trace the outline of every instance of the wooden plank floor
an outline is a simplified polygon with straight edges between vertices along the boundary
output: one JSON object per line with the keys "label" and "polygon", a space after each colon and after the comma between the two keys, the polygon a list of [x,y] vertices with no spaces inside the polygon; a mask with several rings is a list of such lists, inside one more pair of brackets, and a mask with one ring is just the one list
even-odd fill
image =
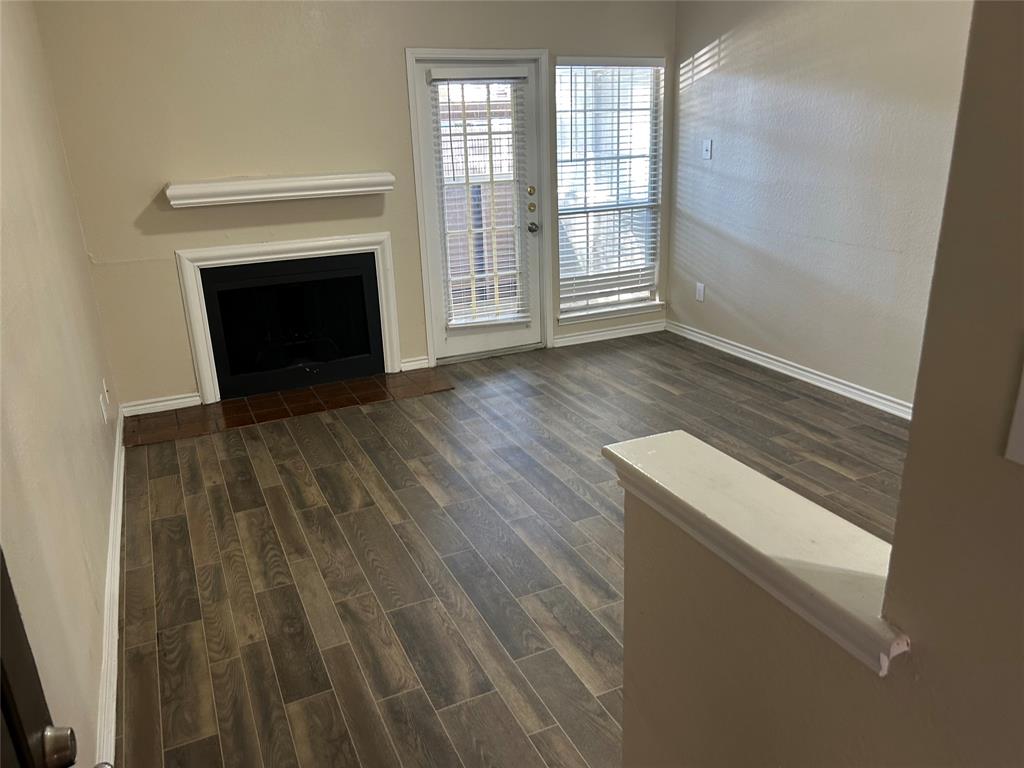
{"label": "wooden plank floor", "polygon": [[127,448],[117,749],[118,767],[191,766],[483,766],[611,768],[621,763],[623,559],[621,492],[599,448],[608,443],[680,427],[884,538],[892,534],[908,425],[899,419],[671,335],[661,333],[562,349],[532,352],[449,366],[455,390],[286,418],[214,434]]}

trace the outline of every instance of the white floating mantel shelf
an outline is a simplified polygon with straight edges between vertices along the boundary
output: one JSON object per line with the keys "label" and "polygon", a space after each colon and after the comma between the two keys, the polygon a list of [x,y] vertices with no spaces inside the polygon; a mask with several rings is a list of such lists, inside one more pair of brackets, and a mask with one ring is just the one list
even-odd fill
{"label": "white floating mantel shelf", "polygon": [[394,174],[387,172],[364,172],[295,176],[250,177],[190,182],[171,182],[166,185],[165,193],[172,208],[194,207],[285,200],[377,194],[393,191],[395,182]]}

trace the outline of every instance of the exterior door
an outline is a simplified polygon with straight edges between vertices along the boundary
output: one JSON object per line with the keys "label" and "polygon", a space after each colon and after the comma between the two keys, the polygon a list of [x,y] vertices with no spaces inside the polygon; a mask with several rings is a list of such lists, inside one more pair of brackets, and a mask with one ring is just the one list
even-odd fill
{"label": "exterior door", "polygon": [[434,358],[441,359],[542,344],[543,338],[541,310],[541,214],[546,210],[542,203],[538,88],[539,60],[447,59],[409,54],[410,85],[414,124],[417,134],[418,190],[429,326]]}

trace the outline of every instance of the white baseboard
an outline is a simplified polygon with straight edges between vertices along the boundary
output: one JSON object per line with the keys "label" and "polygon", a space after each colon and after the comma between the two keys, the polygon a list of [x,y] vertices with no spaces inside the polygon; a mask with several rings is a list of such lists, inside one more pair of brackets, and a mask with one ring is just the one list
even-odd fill
{"label": "white baseboard", "polygon": [[123,507],[124,465],[123,428],[125,409],[120,408],[118,415],[114,445],[114,455],[108,539],[108,553],[105,583],[102,656],[97,714],[97,750],[95,762],[113,762],[115,747],[118,662],[117,655],[118,647],[121,539]]}
{"label": "white baseboard", "polygon": [[613,328],[560,335],[552,338],[550,346],[555,347],[561,347],[591,342],[611,339],[665,330],[665,319],[617,326]]}
{"label": "white baseboard", "polygon": [[401,370],[406,371],[417,370],[432,367],[427,356],[414,358],[404,359],[401,362]]}
{"label": "white baseboard", "polygon": [[183,395],[172,396],[135,401],[122,404],[120,411],[123,416],[131,416],[179,409],[202,404],[199,393],[191,393]]}
{"label": "white baseboard", "polygon": [[912,414],[912,404],[862,386],[724,338],[674,321],[667,321],[666,330],[686,338],[806,382],[908,420]]}

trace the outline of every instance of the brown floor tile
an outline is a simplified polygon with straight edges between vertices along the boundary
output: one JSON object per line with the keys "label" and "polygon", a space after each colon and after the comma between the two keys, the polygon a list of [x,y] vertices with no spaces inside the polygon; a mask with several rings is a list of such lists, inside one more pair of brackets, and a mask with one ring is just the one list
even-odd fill
{"label": "brown floor tile", "polygon": [[224,426],[228,428],[232,428],[250,425],[256,423],[251,412],[247,412],[234,415],[224,415]]}
{"label": "brown floor tile", "polygon": [[164,427],[156,429],[149,429],[143,428],[141,433],[142,441],[146,444],[168,441],[177,439],[177,425],[169,427]]}
{"label": "brown floor tile", "polygon": [[149,429],[157,429],[163,427],[172,426],[177,424],[176,411],[170,411],[151,414],[145,414],[140,417],[140,422],[143,427]]}
{"label": "brown floor tile", "polygon": [[189,424],[206,421],[207,413],[207,407],[203,405],[199,405],[180,409],[173,412],[177,418],[177,422],[179,426]]}
{"label": "brown floor tile", "polygon": [[190,437],[194,437],[210,433],[209,425],[204,421],[198,421],[179,425],[177,431],[177,439]]}
{"label": "brown floor tile", "polygon": [[220,410],[225,415],[249,414],[250,410],[249,406],[245,399],[234,399],[220,402]]}
{"label": "brown floor tile", "polygon": [[362,394],[357,394],[356,396],[360,404],[366,404],[384,401],[390,399],[390,395],[384,390]]}
{"label": "brown floor tile", "polygon": [[289,410],[293,416],[308,414],[327,410],[326,406],[318,399],[317,400],[308,402],[292,403],[288,406]]}
{"label": "brown floor tile", "polygon": [[313,390],[323,400],[325,396],[350,395],[350,390],[345,382],[337,382],[329,384],[314,385]]}
{"label": "brown floor tile", "polygon": [[283,404],[280,408],[265,410],[253,411],[253,419],[258,423],[290,417],[291,413]]}
{"label": "brown floor tile", "polygon": [[401,386],[389,386],[388,389],[389,394],[395,399],[402,399],[419,396],[426,393],[421,387],[414,385],[405,385]]}
{"label": "brown floor tile", "polygon": [[346,393],[330,396],[321,395],[321,400],[326,408],[330,410],[353,406],[359,404],[358,398],[354,395]]}
{"label": "brown floor tile", "polygon": [[291,405],[295,403],[314,402],[318,400],[316,393],[309,387],[283,391],[279,393],[286,405]]}
{"label": "brown floor tile", "polygon": [[279,393],[273,393],[250,396],[246,398],[250,408],[254,412],[258,410],[268,410],[285,407],[285,402]]}

